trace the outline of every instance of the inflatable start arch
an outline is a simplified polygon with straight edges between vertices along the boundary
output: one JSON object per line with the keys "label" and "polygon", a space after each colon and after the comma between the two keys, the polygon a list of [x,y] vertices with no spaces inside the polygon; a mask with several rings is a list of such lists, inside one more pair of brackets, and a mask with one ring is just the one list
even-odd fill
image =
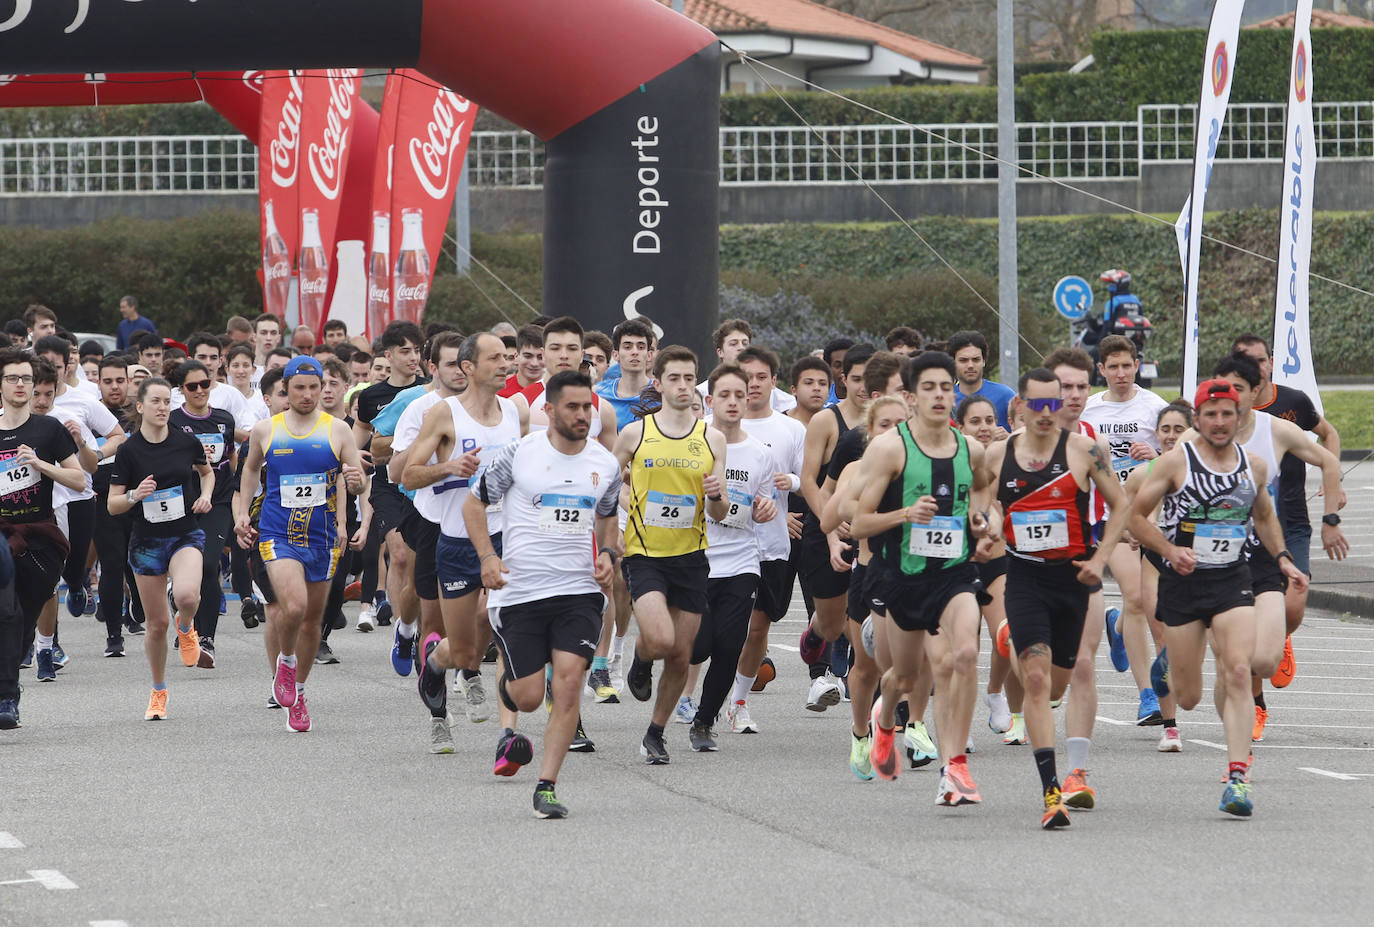
{"label": "inflatable start arch", "polygon": [[[568,314],[606,332],[627,316],[643,312],[664,329],[666,340],[705,349],[715,320],[718,297],[718,46],[715,35],[654,0],[42,0],[0,0],[0,18],[1,62],[12,73],[37,75],[102,73],[109,83],[97,97],[104,104],[206,99],[252,139],[258,134],[254,90],[234,75],[208,72],[342,67],[414,68],[546,140],[543,311],[553,315]],[[91,85],[80,80],[39,80],[10,81],[0,99],[6,106],[90,102]],[[377,116],[365,106],[358,120],[345,185],[370,190]],[[366,239],[368,196],[347,197],[339,236]]]}

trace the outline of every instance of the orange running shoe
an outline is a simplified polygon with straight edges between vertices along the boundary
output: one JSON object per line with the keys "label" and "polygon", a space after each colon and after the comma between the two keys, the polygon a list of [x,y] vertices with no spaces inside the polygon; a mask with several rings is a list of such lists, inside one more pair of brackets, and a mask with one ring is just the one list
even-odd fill
{"label": "orange running shoe", "polygon": [[361,581],[355,581],[346,585],[344,593],[344,600],[347,602],[359,601],[361,590]]}
{"label": "orange running shoe", "polygon": [[1009,659],[1010,655],[1010,637],[1009,624],[1004,621],[999,628],[996,637],[996,645],[998,653],[1003,657]]}
{"label": "orange running shoe", "polygon": [[1070,822],[1060,789],[1052,786],[1044,794],[1045,811],[1042,817],[1041,825],[1043,829],[1049,830],[1069,826]]}
{"label": "orange running shoe", "polygon": [[772,682],[776,677],[776,669],[774,663],[769,657],[765,656],[761,662],[759,669],[754,682],[751,687],[751,691],[756,692],[762,692],[768,683]]}
{"label": "orange running shoe", "polygon": [[185,632],[177,625],[178,650],[183,664],[187,667],[197,666],[200,656],[200,648],[194,625],[190,629]]}
{"label": "orange running shoe", "polygon": [[946,768],[946,775],[953,794],[953,801],[948,803],[959,805],[981,803],[981,797],[972,779],[966,762],[950,762]]}
{"label": "orange running shoe", "polygon": [[145,715],[145,720],[165,720],[167,716],[167,706],[168,690],[164,688],[160,690],[152,689]]}
{"label": "orange running shoe", "polygon": [[882,780],[895,780],[900,773],[900,765],[897,761],[894,744],[894,728],[884,729],[878,722],[881,709],[882,697],[875,699],[871,713],[872,735],[872,744],[869,757],[873,770]]}
{"label": "orange running shoe", "polygon": [[1255,718],[1252,739],[1253,742],[1262,742],[1264,739],[1264,733],[1267,722],[1268,713],[1266,708],[1256,705],[1255,708]]}
{"label": "orange running shoe", "polygon": [[1282,658],[1276,670],[1269,680],[1275,688],[1285,688],[1291,683],[1295,676],[1296,669],[1291,636],[1287,636],[1285,640]]}
{"label": "orange running shoe", "polygon": [[1076,809],[1091,810],[1095,805],[1095,791],[1086,784],[1086,773],[1084,769],[1078,768],[1070,772],[1064,780],[1061,793],[1064,804]]}

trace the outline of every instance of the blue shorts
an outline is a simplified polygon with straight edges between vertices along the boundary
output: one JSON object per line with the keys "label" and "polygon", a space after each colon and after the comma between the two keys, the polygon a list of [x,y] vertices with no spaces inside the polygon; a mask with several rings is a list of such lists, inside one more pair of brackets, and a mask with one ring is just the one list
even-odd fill
{"label": "blue shorts", "polygon": [[1311,526],[1309,524],[1304,531],[1303,526],[1293,529],[1286,529],[1284,534],[1285,546],[1293,557],[1295,566],[1310,578],[1312,575],[1310,565]]}
{"label": "blue shorts", "polygon": [[[440,595],[446,599],[457,599],[482,589],[481,565],[471,541],[465,538],[457,538],[440,534],[436,549],[436,567]],[[502,537],[499,532],[490,538],[497,556],[502,553]]]}
{"label": "blue shorts", "polygon": [[341,552],[341,548],[316,548],[293,545],[282,538],[262,538],[258,545],[259,555],[265,565],[279,560],[291,560],[301,563],[304,569],[305,581],[313,583],[330,581],[333,577]]}
{"label": "blue shorts", "polygon": [[167,575],[172,557],[180,549],[190,547],[203,552],[205,543],[204,531],[198,529],[183,535],[168,537],[141,537],[135,534],[131,539],[128,554],[128,563],[133,572],[138,575],[153,576],[163,576]]}

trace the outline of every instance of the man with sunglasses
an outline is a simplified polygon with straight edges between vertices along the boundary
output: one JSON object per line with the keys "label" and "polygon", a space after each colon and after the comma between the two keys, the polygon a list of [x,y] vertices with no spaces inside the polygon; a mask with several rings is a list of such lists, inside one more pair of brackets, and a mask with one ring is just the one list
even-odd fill
{"label": "man with sunglasses", "polygon": [[[1055,765],[1055,723],[1049,703],[1063,696],[1077,661],[1091,589],[1100,585],[1102,574],[1129,516],[1122,487],[1107,463],[1107,456],[1093,438],[1064,429],[1060,419],[1065,403],[1056,371],[1042,367],[1026,372],[1018,382],[1025,429],[988,447],[986,469],[996,475],[997,495],[1009,557],[1004,600],[1011,642],[1017,652],[1024,691],[1024,721],[1041,781],[1045,809],[1040,823],[1047,830],[1070,824]],[[1112,510],[1103,532],[1103,545],[1094,551],[1089,486],[1094,484]],[[1093,807],[1093,791],[1085,788],[1074,793],[1074,807]],[[1075,768],[1070,775],[1082,779],[1083,771]]]}

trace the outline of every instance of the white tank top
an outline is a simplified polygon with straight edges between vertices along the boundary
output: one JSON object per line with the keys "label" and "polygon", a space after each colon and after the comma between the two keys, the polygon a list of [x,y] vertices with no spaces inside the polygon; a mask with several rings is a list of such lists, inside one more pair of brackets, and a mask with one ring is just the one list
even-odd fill
{"label": "white tank top", "polygon": [[1251,412],[1254,423],[1252,435],[1241,445],[1249,456],[1261,459],[1265,462],[1268,476],[1268,488],[1272,498],[1276,488],[1279,466],[1273,439],[1272,416],[1265,414]]}
{"label": "white tank top", "polygon": [[[439,524],[442,535],[454,538],[467,538],[468,534],[462,513],[462,507],[469,493],[469,486],[478,482],[491,461],[503,446],[521,439],[518,410],[512,401],[503,397],[496,397],[501,413],[500,422],[491,426],[483,425],[471,417],[461,403],[461,396],[445,398],[453,419],[455,438],[449,460],[456,459],[475,449],[479,449],[480,467],[471,478],[450,477],[433,485],[432,490],[422,504],[421,494],[417,493],[415,504],[421,515]],[[490,533],[495,534],[502,530],[500,505],[488,506],[487,518]]]}

